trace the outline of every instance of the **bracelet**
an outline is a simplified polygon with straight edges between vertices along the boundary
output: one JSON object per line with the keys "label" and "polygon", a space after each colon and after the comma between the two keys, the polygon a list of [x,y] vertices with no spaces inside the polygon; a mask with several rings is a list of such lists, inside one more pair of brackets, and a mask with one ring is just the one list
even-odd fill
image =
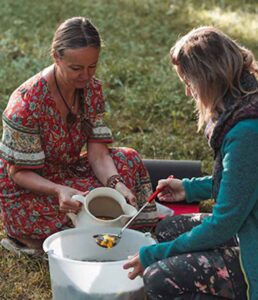
{"label": "bracelet", "polygon": [[117,175],[112,175],[112,176],[108,178],[106,185],[108,187],[115,189],[117,183],[120,182],[125,183],[121,175],[115,174]]}

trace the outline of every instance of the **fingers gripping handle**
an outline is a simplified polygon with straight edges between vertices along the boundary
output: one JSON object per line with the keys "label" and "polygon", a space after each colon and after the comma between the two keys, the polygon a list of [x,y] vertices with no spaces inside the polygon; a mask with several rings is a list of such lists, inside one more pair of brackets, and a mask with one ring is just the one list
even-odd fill
{"label": "fingers gripping handle", "polygon": [[71,200],[78,201],[83,204],[84,204],[85,197],[81,195],[73,195],[71,199]]}
{"label": "fingers gripping handle", "polygon": [[[152,202],[163,189],[164,188],[158,188],[160,189],[156,189],[156,191],[151,195],[147,201],[148,203]],[[175,178],[173,177],[175,176],[171,175],[167,178],[170,179]]]}
{"label": "fingers gripping handle", "polygon": [[[73,201],[78,201],[83,204],[84,204],[84,200],[85,198],[81,195],[73,195],[71,199]],[[71,212],[67,213],[67,215],[71,220],[74,225],[75,227],[77,222],[77,217],[75,213],[69,213]]]}

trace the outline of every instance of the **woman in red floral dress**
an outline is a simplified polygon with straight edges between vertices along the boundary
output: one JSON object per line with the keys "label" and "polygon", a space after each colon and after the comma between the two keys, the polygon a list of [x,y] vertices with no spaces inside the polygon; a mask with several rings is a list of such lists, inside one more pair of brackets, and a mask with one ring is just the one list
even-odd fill
{"label": "woman in red floral dress", "polygon": [[[103,121],[104,103],[101,84],[94,76],[99,56],[101,45],[100,37],[96,29],[87,19],[80,17],[74,17],[61,24],[57,30],[53,40],[51,52],[54,63],[28,80],[14,91],[3,114],[3,135],[0,147],[0,197],[5,229],[10,239],[14,239],[30,248],[40,248],[44,239],[53,233],[62,230],[70,222],[66,212],[79,212],[80,204],[76,201],[72,201],[71,197],[76,194],[84,194],[88,191],[97,187],[106,186],[112,187],[122,193],[129,203],[141,208],[152,191],[149,176],[139,156],[135,150],[127,148],[108,148],[107,144],[112,142],[112,133]],[[138,219],[138,225],[153,226],[157,221],[156,208],[154,204],[149,206]],[[82,155],[82,148],[87,145],[87,151]]]}

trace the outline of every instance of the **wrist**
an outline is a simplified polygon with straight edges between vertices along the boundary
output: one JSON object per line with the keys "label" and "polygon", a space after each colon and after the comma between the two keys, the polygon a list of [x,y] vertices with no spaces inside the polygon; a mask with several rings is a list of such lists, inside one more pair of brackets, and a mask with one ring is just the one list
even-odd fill
{"label": "wrist", "polygon": [[106,186],[111,188],[115,189],[118,183],[120,183],[124,184],[124,180],[121,175],[117,174],[110,176],[107,180]]}
{"label": "wrist", "polygon": [[57,197],[59,196],[61,189],[62,185],[58,184],[54,184],[53,189],[53,195]]}
{"label": "wrist", "polygon": [[117,182],[115,185],[114,189],[117,189],[115,190],[120,191],[121,189],[122,188],[126,185],[122,182]]}

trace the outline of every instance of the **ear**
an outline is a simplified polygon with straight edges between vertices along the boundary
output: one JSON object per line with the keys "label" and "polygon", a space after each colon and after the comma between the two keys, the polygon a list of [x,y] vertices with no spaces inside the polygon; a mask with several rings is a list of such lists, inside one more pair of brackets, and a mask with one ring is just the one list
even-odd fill
{"label": "ear", "polygon": [[55,64],[59,65],[61,60],[61,58],[59,54],[58,54],[55,50],[52,56],[55,63]]}

